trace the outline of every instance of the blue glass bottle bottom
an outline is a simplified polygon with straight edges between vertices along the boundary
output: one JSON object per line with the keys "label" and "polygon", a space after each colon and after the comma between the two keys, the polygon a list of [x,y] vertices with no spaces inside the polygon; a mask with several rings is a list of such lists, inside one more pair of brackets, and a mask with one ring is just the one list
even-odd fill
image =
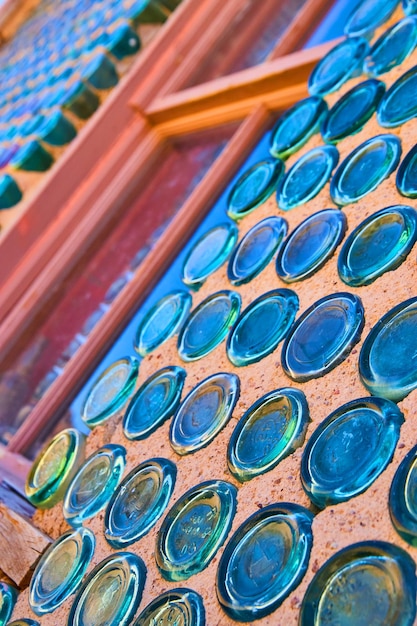
{"label": "blue glass bottle bottom", "polygon": [[206,626],[204,605],[201,596],[191,589],[183,588],[178,588],[167,591],[156,598],[143,610],[132,626],[145,626],[169,624],[181,626]]}
{"label": "blue glass bottle bottom", "polygon": [[369,51],[369,45],[365,38],[361,37],[348,37],[333,48],[320,60],[313,70],[308,81],[308,90],[311,95],[323,96],[335,91],[341,87],[348,79],[361,74],[364,59]]}

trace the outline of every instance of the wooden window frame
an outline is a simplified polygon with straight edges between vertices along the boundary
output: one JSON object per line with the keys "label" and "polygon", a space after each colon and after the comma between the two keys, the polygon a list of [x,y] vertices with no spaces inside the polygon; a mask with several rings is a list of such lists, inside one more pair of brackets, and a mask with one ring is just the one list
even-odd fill
{"label": "wooden window frame", "polygon": [[[329,0],[308,0],[266,62],[258,66],[187,89],[181,89],[198,65],[199,61],[215,44],[225,26],[239,10],[240,0],[184,0],[163,34],[145,51],[124,83],[104,104],[94,120],[74,142],[24,209],[22,215],[0,245],[0,265],[3,285],[0,291],[0,354],[6,359],[43,307],[48,297],[85,253],[101,227],[132,198],[141,181],[155,164],[167,141],[232,122],[240,124],[227,146],[189,197],[143,262],[133,278],[118,296],[56,381],[52,384],[7,446],[7,450],[0,449],[0,466],[10,467],[10,455],[21,454],[35,441],[41,431],[68,406],[88,376],[114,340],[124,322],[138,307],[211,207],[213,198],[225,186],[269,125],[274,112],[285,109],[307,95],[307,79],[315,64],[336,42],[331,41],[311,49],[291,52],[304,42],[333,2]],[[61,207],[58,218],[48,224],[53,208]],[[270,9],[277,0],[264,0]],[[187,58],[175,71],[181,55]],[[115,125],[109,130],[109,119],[117,120]],[[104,155],[97,163],[96,154]]]}

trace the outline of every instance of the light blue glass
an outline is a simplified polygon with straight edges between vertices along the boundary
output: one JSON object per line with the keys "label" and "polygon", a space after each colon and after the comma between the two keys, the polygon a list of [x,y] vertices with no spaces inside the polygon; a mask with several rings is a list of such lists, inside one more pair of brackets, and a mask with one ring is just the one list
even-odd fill
{"label": "light blue glass", "polygon": [[353,230],[345,242],[340,252],[338,260],[338,272],[340,277],[346,284],[356,287],[369,284],[385,272],[395,270],[406,259],[417,239],[417,211],[411,207],[398,205],[380,210],[367,218]]}
{"label": "light blue glass", "polygon": [[238,230],[235,224],[231,223],[222,223],[209,230],[196,242],[188,253],[184,261],[182,272],[182,281],[193,289],[199,289],[206,279],[220,267],[229,257],[238,239]]}
{"label": "light blue glass", "polygon": [[304,576],[307,569],[313,540],[312,529],[313,514],[297,504],[281,503],[265,507],[248,518],[237,530],[227,544],[221,558],[217,572],[216,585],[219,602],[229,617],[234,620],[252,623],[256,620],[268,615],[279,607],[292,590],[296,588]]}
{"label": "light blue glass", "polygon": [[333,200],[338,206],[344,206],[356,202],[375,189],[387,178],[391,175],[398,165],[401,155],[401,141],[397,136],[389,134],[375,136],[366,141],[353,150],[338,167],[331,181],[330,188],[330,193]]}
{"label": "light blue glass", "polygon": [[185,322],[178,338],[178,350],[180,358],[186,362],[200,359],[216,348],[225,338],[239,315],[241,303],[240,293],[224,290],[211,295],[201,302],[191,313]]}
{"label": "light blue glass", "polygon": [[149,310],[140,323],[136,333],[134,349],[142,356],[145,356],[154,350],[174,335],[179,332],[190,310],[192,302],[192,298],[190,294],[183,290],[178,290],[162,298]]}
{"label": "light blue glass", "polygon": [[347,219],[344,213],[337,209],[326,209],[310,216],[306,219],[291,233],[279,250],[276,263],[276,270],[279,277],[286,283],[290,283],[306,279],[319,270],[331,257],[344,236],[347,228]]}
{"label": "light blue glass", "polygon": [[404,197],[417,198],[417,143],[406,155],[398,168],[396,179],[396,185],[398,190]]}
{"label": "light blue glass", "polygon": [[155,458],[142,463],[132,470],[123,480],[113,495],[106,510],[104,525],[104,536],[111,546],[117,548],[123,548],[137,541],[151,529],[164,512],[174,489],[176,477],[176,467],[169,459]]}
{"label": "light blue glass", "polygon": [[291,168],[286,174],[281,183],[277,191],[277,201],[280,209],[287,211],[312,199],[317,195],[328,181],[334,168],[337,164],[340,155],[334,146],[321,146],[311,150],[302,156]]}
{"label": "light blue glass", "polygon": [[406,15],[412,15],[417,14],[417,1],[415,0],[402,0],[402,4],[403,10]]}
{"label": "light blue glass", "polygon": [[235,374],[219,373],[210,376],[194,387],[181,404],[171,424],[170,433],[170,441],[173,448],[179,455],[186,455],[208,445],[227,424],[232,414],[240,394],[240,380]]}
{"label": "light blue glass", "polygon": [[299,626],[396,626],[413,626],[416,613],[416,581],[414,561],[404,550],[390,543],[379,541],[369,541],[351,545],[333,555],[318,571],[311,582],[304,597],[299,618]]}
{"label": "light blue glass", "polygon": [[186,492],[174,505],[164,519],[158,533],[155,554],[156,563],[163,577],[171,581],[182,581],[205,569],[225,540],[230,530],[236,510],[236,502],[237,490],[232,484],[219,480],[205,481]]}
{"label": "light blue glass", "polygon": [[296,321],[286,339],[282,350],[281,363],[285,373],[295,381],[302,382],[322,376],[343,362],[359,339],[364,325],[364,311],[362,303],[359,297],[349,293],[342,292],[329,295],[319,300],[306,310]]}
{"label": "light blue glass", "polygon": [[301,464],[301,481],[306,492],[315,505],[321,508],[347,500],[365,491],[376,479],[391,461],[399,438],[400,428],[404,420],[403,414],[394,403],[383,398],[368,397],[351,401],[330,414],[313,432],[304,449]]}
{"label": "light blue glass", "polygon": [[391,85],[380,102],[377,113],[377,119],[380,126],[387,128],[397,127],[417,116],[417,66],[414,66]]}
{"label": "light blue glass", "polygon": [[341,97],[330,110],[324,120],[321,131],[324,140],[329,143],[336,143],[349,135],[353,135],[362,129],[375,112],[379,103],[385,92],[385,85],[380,81],[374,79],[370,79],[357,85]]}
{"label": "light blue glass", "polygon": [[191,589],[183,588],[177,588],[165,592],[153,600],[141,613],[132,626],[153,626],[162,625],[183,626],[206,626],[204,605],[201,596]]}
{"label": "light blue glass", "polygon": [[289,388],[281,388],[267,394],[255,402],[245,413],[236,425],[229,442],[227,454],[228,467],[232,474],[241,482],[249,480],[274,468],[280,461],[288,456],[303,444],[309,420],[309,410],[306,398],[302,391]]}
{"label": "light blue glass", "polygon": [[378,40],[374,43],[364,64],[364,69],[367,74],[371,76],[378,76],[401,64],[404,60],[410,56],[417,44],[417,19],[414,17],[406,17],[384,32]]}
{"label": "light blue glass", "polygon": [[399,304],[384,315],[370,331],[362,346],[359,359],[359,371],[362,382],[372,395],[381,396],[399,402],[417,387],[417,363],[414,357],[417,353],[417,298],[414,297]]}
{"label": "light blue glass", "polygon": [[403,539],[415,548],[417,544],[417,446],[414,446],[405,457],[397,469],[390,488],[389,501],[390,514],[392,522],[396,530]]}
{"label": "light blue glass", "polygon": [[353,12],[347,22],[344,30],[346,35],[351,36],[362,36],[371,37],[375,30],[390,18],[399,4],[400,0],[364,0]]}
{"label": "light blue glass", "polygon": [[124,447],[116,444],[108,444],[100,448],[89,457],[80,468],[70,484],[65,495],[63,506],[64,517],[74,527],[80,526],[87,520],[96,515],[108,503],[124,472],[126,460],[126,451]]}
{"label": "light blue glass", "polygon": [[298,309],[299,303],[296,293],[287,289],[277,289],[266,293],[255,299],[243,312],[232,329],[227,342],[227,355],[232,364],[238,367],[246,366],[262,359],[275,350],[280,342],[287,334],[293,322]]}
{"label": "light blue glass", "polygon": [[16,602],[18,594],[15,588],[11,586],[6,583],[0,581],[0,626],[5,626],[12,614],[14,606]]}
{"label": "light blue glass", "polygon": [[24,618],[16,620],[10,622],[9,621],[7,626],[40,626],[39,622],[36,621],[32,619],[27,618]]}
{"label": "light blue glass", "polygon": [[242,239],[234,251],[228,265],[228,278],[232,285],[237,286],[249,282],[265,269],[280,245],[287,232],[287,222],[282,218],[273,216],[263,220],[250,229]]}
{"label": "light blue glass", "polygon": [[82,418],[84,422],[89,428],[93,428],[117,413],[123,406],[133,391],[136,383],[139,367],[139,361],[133,357],[129,356],[116,361],[103,372],[94,383],[85,400],[82,414]]}
{"label": "light blue glass", "polygon": [[321,97],[313,96],[300,101],[280,116],[272,131],[270,151],[273,157],[285,159],[302,147],[312,136],[320,131],[320,126],[328,110],[327,104]]}
{"label": "light blue glass", "polygon": [[98,624],[108,626],[129,626],[141,600],[146,577],[146,568],[141,558],[129,552],[115,553],[101,561],[92,571],[86,579],[76,596],[69,614],[67,626],[98,626]]}
{"label": "light blue glass", "polygon": [[233,220],[238,220],[244,217],[268,199],[275,189],[284,171],[284,166],[283,162],[277,159],[268,159],[255,164],[240,177],[234,185],[228,197],[228,208],[227,213]]}
{"label": "light blue glass", "polygon": [[367,40],[361,37],[348,37],[329,51],[317,64],[311,74],[308,81],[308,89],[310,94],[319,96],[323,96],[339,89],[347,80],[361,74],[364,59],[369,51],[369,46]]}
{"label": "light blue glass", "polygon": [[77,590],[93,556],[96,542],[94,535],[89,529],[81,528],[81,529],[67,532],[52,544],[42,556],[36,567],[31,580],[29,591],[29,603],[32,610],[40,616],[54,611],[70,596]]}
{"label": "light blue glass", "polygon": [[186,376],[186,370],[177,366],[170,366],[157,371],[144,382],[135,394],[129,404],[123,419],[123,430],[126,437],[131,440],[145,439],[174,414],[178,407],[180,400]]}

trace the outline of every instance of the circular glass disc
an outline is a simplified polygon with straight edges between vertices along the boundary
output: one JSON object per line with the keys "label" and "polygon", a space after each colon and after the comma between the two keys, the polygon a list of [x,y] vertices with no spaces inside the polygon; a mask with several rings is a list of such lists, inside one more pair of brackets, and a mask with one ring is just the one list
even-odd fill
{"label": "circular glass disc", "polygon": [[5,583],[0,581],[0,623],[2,626],[7,624],[8,621],[12,614],[14,606],[16,602],[18,594],[15,588]]}
{"label": "circular glass disc", "polygon": [[154,626],[158,625],[187,626],[205,626],[205,612],[203,602],[201,596],[192,590],[184,588],[178,588],[165,592],[153,600],[143,611],[132,626]]}
{"label": "circular glass disc", "polygon": [[309,77],[308,86],[309,93],[313,95],[322,96],[335,91],[341,87],[348,79],[361,74],[363,61],[369,50],[368,42],[363,37],[349,37],[330,50],[317,64]]}
{"label": "circular glass disc", "polygon": [[411,119],[417,116],[417,66],[412,68],[404,74],[395,82],[391,86],[386,92],[379,104],[377,114],[377,119],[380,126],[390,128],[399,126]]}
{"label": "circular glass disc", "polygon": [[378,39],[372,47],[368,56],[365,60],[364,67],[365,72],[371,76],[378,76],[401,64],[404,60],[410,56],[417,44],[417,21],[415,17],[406,17],[384,32],[382,36]]}
{"label": "circular glass disc", "polygon": [[414,446],[402,461],[397,470],[391,485],[389,500],[390,513],[392,522],[396,530],[403,539],[413,546],[417,547],[417,446]]}
{"label": "circular glass disc", "polygon": [[346,23],[344,31],[346,35],[350,37],[355,36],[371,36],[374,31],[381,25],[388,20],[395,10],[398,5],[400,0],[364,0],[354,11]]}
{"label": "circular glass disc", "polygon": [[412,15],[417,14],[417,0],[402,0],[402,4],[403,10],[406,15]]}
{"label": "circular glass disc", "polygon": [[199,383],[187,396],[181,404],[171,424],[170,435],[170,441],[173,448],[179,455],[186,455],[208,445],[223,428],[228,423],[240,394],[240,380],[235,374],[219,373],[211,376]]}
{"label": "circular glass disc", "polygon": [[342,292],[325,297],[315,303],[301,315],[295,323],[285,341],[282,351],[281,363],[286,374],[295,381],[302,382],[315,378],[320,377],[341,363],[348,355],[359,340],[364,324],[364,311],[360,298],[349,293]]}
{"label": "circular glass disc", "polygon": [[279,180],[283,173],[284,166],[281,160],[271,159],[257,163],[244,173],[237,181],[230,192],[228,200],[228,209],[227,213],[232,219],[237,220],[242,218],[266,201],[276,188]]}
{"label": "circular glass disc", "polygon": [[396,179],[396,185],[398,190],[404,197],[417,198],[417,144],[405,156],[398,169]]}

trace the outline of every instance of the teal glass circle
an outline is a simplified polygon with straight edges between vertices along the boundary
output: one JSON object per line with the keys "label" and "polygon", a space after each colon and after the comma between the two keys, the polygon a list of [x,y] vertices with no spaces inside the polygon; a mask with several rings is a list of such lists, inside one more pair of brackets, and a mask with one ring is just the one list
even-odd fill
{"label": "teal glass circle", "polygon": [[274,191],[284,171],[284,165],[282,161],[275,159],[269,159],[257,163],[247,170],[235,183],[230,192],[227,203],[228,207],[227,212],[228,216],[234,220],[238,220],[244,217],[267,200]]}
{"label": "teal glass circle", "polygon": [[411,55],[417,44],[417,21],[415,17],[406,17],[384,32],[378,40],[373,45],[364,63],[364,71],[370,76],[376,77],[389,71],[400,64]]}
{"label": "teal glass circle", "polygon": [[348,19],[344,29],[345,34],[350,37],[355,36],[362,36],[371,37],[374,31],[391,17],[401,0],[363,0],[353,12]]}
{"label": "teal glass circle", "polygon": [[377,119],[380,126],[387,128],[397,127],[417,116],[417,66],[414,66],[393,83],[385,93],[379,104],[377,112]]}
{"label": "teal glass circle", "polygon": [[79,469],[70,484],[65,495],[63,505],[63,513],[66,520],[74,527],[80,526],[106,506],[119,482],[125,469],[126,457],[126,451],[124,447],[116,444],[107,444],[99,449],[90,456]]}
{"label": "teal glass circle", "polygon": [[362,382],[372,395],[385,397],[396,402],[400,401],[417,387],[417,365],[414,356],[417,352],[417,298],[415,297],[398,304],[381,318],[366,337],[361,349],[359,360],[359,371]]}
{"label": "teal glass circle", "polygon": [[115,548],[123,548],[137,541],[151,529],[164,512],[174,489],[176,478],[176,466],[171,461],[161,458],[154,458],[140,464],[129,473],[118,486],[111,499],[106,510],[104,524],[104,535],[109,544]]}
{"label": "teal glass circle", "polygon": [[89,428],[93,428],[117,413],[123,406],[133,391],[137,380],[139,367],[139,361],[133,357],[129,356],[118,360],[113,363],[96,379],[86,397],[82,411],[82,418],[84,422]]}
{"label": "teal glass circle", "polygon": [[339,166],[333,176],[330,186],[330,194],[334,202],[339,206],[345,206],[356,202],[375,189],[387,178],[391,175],[398,165],[401,155],[401,141],[397,136],[389,134],[375,136],[366,141],[353,150]]}
{"label": "teal glass circle", "polygon": [[135,349],[141,356],[145,356],[154,350],[174,335],[179,332],[190,310],[192,302],[192,298],[190,294],[184,290],[180,290],[169,294],[161,299],[149,310],[140,323],[136,332],[134,345]]}
{"label": "teal glass circle", "polygon": [[72,626],[97,626],[101,624],[108,626],[128,626],[132,619],[139,605],[142,595],[146,577],[146,568],[141,558],[134,554],[127,552],[116,552],[103,560],[95,567],[86,579],[76,596],[69,614],[68,624]]}
{"label": "teal glass circle", "polygon": [[328,110],[327,103],[321,98],[317,96],[312,96],[298,102],[283,114],[277,121],[272,131],[270,152],[273,157],[285,159],[294,153],[304,145],[312,136],[320,131],[320,126]]}
{"label": "teal glass circle", "polygon": [[402,196],[413,198],[417,198],[417,143],[406,155],[397,170],[396,183],[397,189]]}
{"label": "teal glass circle", "polygon": [[54,611],[70,596],[77,590],[90,563],[95,550],[95,535],[88,529],[82,528],[77,530],[66,532],[48,548],[39,561],[32,576],[29,591],[29,604],[34,613],[40,616]]}
{"label": "teal glass circle", "polygon": [[182,626],[205,626],[206,622],[204,605],[201,596],[191,589],[183,588],[177,588],[165,592],[153,600],[141,613],[132,626],[153,626],[166,624]]}
{"label": "teal glass circle", "polygon": [[363,492],[374,482],[391,461],[399,438],[400,428],[404,420],[403,415],[397,406],[388,399],[367,397],[351,401],[330,414],[313,432],[304,449],[301,464],[301,479],[304,490],[315,505],[321,508],[349,500]]}
{"label": "teal glass circle", "polygon": [[395,270],[406,259],[417,239],[417,211],[411,207],[398,205],[383,209],[371,215],[355,228],[346,240],[340,252],[338,260],[338,273],[343,282],[351,286],[357,287],[370,284],[385,272]]}
{"label": "teal glass circle", "polygon": [[359,340],[364,324],[364,311],[362,303],[359,297],[349,293],[340,292],[327,296],[317,301],[300,316],[291,329],[286,339],[282,351],[281,362],[284,371],[293,381],[302,382],[322,376],[344,361]]}
{"label": "teal glass circle", "polygon": [[25,486],[25,494],[29,501],[38,508],[50,508],[59,502],[63,497],[67,488],[78,468],[84,460],[85,448],[85,436],[75,429],[69,428],[57,433],[45,446],[38,455],[30,469]]}
{"label": "teal glass circle", "polygon": [[163,521],[157,537],[155,557],[158,568],[165,579],[172,581],[178,581],[185,580],[206,568],[228,535],[236,510],[236,502],[237,490],[233,485],[225,481],[215,480],[204,482],[186,492],[173,506]]}
{"label": "teal glass circle", "polygon": [[129,404],[123,419],[123,430],[126,437],[131,440],[139,440],[147,438],[151,434],[176,412],[179,404],[187,372],[183,368],[176,366],[170,366],[157,371],[144,382],[135,394]]}
{"label": "teal glass circle", "polygon": [[208,445],[226,425],[230,419],[240,394],[240,380],[235,374],[223,373],[218,373],[208,377],[191,390],[181,404],[171,424],[170,433],[170,443],[177,454],[184,455],[194,452]]}
{"label": "teal glass circle", "polygon": [[12,622],[8,622],[8,626],[40,626],[39,622],[36,621],[28,618],[21,618],[23,619],[19,619]]}
{"label": "teal glass circle", "polygon": [[329,51],[318,63],[313,70],[308,81],[308,90],[311,95],[323,96],[338,90],[347,80],[361,74],[364,59],[369,51],[369,46],[367,41],[362,37],[348,37]]}
{"label": "teal glass circle", "polygon": [[310,216],[302,222],[288,237],[284,242],[277,255],[276,268],[277,274],[284,282],[289,283],[303,280],[309,277],[319,270],[331,257],[344,236],[347,228],[347,220],[345,214],[338,209],[325,209]]}
{"label": "teal glass circle", "polygon": [[370,624],[374,626],[413,626],[416,612],[416,586],[415,565],[413,559],[402,549],[393,544],[380,541],[369,541],[351,545],[333,555],[318,571],[311,582],[304,597],[299,617],[299,626],[352,626],[366,626]]}
{"label": "teal glass circle", "polygon": [[225,290],[211,295],[204,300],[191,312],[182,329],[178,338],[178,350],[180,358],[186,362],[200,359],[216,348],[226,337],[231,327],[239,315],[241,303],[241,296],[236,292]]}
{"label": "teal glass circle", "polygon": [[406,15],[412,15],[417,14],[417,1],[415,0],[402,0],[402,4],[403,10]]}
{"label": "teal glass circle", "polygon": [[234,251],[229,261],[228,268],[228,278],[232,285],[237,286],[247,283],[263,271],[268,264],[279,247],[287,231],[287,223],[283,218],[273,216],[265,219],[258,223],[246,233]]}
{"label": "teal glass circle", "polygon": [[268,393],[256,401],[245,413],[238,422],[230,438],[227,453],[227,461],[229,469],[235,478],[242,482],[247,481],[276,467],[281,461],[303,445],[309,420],[309,410],[306,398],[302,391],[289,388],[281,388]]}
{"label": "teal glass circle", "polygon": [[228,338],[226,350],[230,362],[237,367],[242,367],[259,361],[275,350],[288,332],[295,318],[299,304],[298,298],[295,292],[287,289],[277,289],[268,292],[255,299],[242,313],[234,325]]}
{"label": "teal glass circle", "polygon": [[291,168],[286,174],[281,183],[277,191],[277,201],[280,209],[286,211],[305,203],[315,197],[321,190],[328,181],[334,168],[337,164],[340,155],[334,146],[327,145],[314,148],[301,157]]}
{"label": "teal glass circle", "polygon": [[415,547],[417,546],[417,446],[414,446],[405,457],[397,469],[391,485],[389,497],[389,506],[391,519],[394,527],[398,533],[406,542]]}
{"label": "teal glass circle", "polygon": [[11,616],[18,596],[16,589],[6,583],[0,581],[0,626],[6,625],[6,624]]}
{"label": "teal glass circle", "polygon": [[188,253],[184,261],[182,272],[182,279],[185,284],[196,290],[199,289],[206,279],[219,268],[229,257],[233,250],[238,238],[238,230],[235,224],[229,222],[220,224],[209,230],[196,242]]}
{"label": "teal glass circle", "polygon": [[226,614],[234,620],[245,622],[252,622],[266,616],[279,607],[292,590],[296,588],[306,573],[313,541],[312,528],[313,515],[305,508],[293,503],[280,503],[266,506],[249,517],[237,530],[227,544],[221,557],[217,571],[216,588],[219,601]]}
{"label": "teal glass circle", "polygon": [[360,131],[365,125],[375,112],[380,101],[385,92],[385,86],[383,82],[374,79],[370,79],[359,84],[342,96],[330,110],[323,122],[321,132],[324,140],[329,143],[336,143],[341,140]]}

